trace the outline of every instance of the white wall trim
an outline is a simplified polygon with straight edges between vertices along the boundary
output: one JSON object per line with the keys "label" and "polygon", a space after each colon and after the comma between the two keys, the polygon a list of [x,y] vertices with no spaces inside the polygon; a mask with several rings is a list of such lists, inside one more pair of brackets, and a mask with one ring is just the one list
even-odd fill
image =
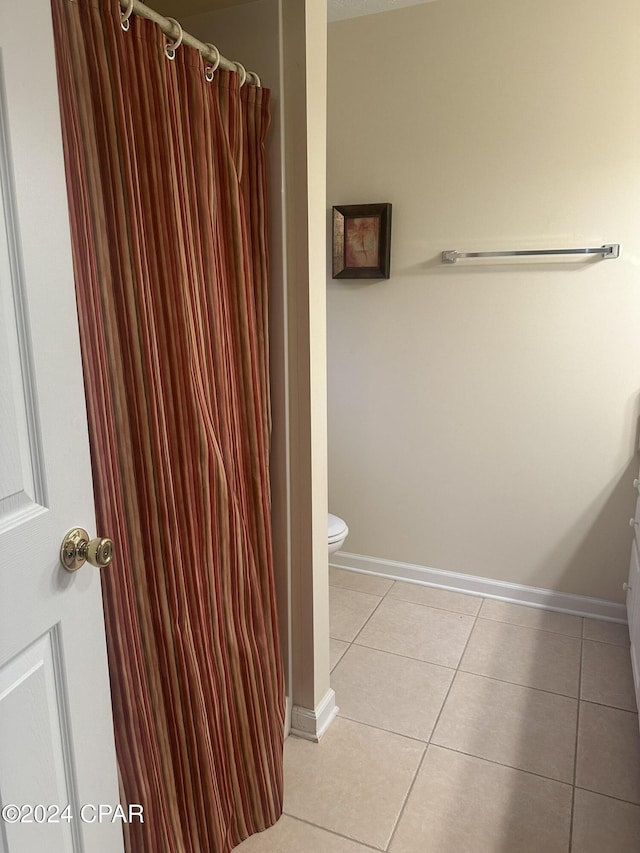
{"label": "white wall trim", "polygon": [[316,742],[320,740],[339,711],[335,701],[335,693],[333,689],[329,689],[321,701],[315,709],[310,709],[295,705],[292,708],[290,734],[299,737]]}
{"label": "white wall trim", "polygon": [[292,707],[292,701],[290,695],[286,695],[285,700],[285,710],[284,731],[284,735],[285,739],[290,733],[291,729]]}
{"label": "white wall trim", "polygon": [[330,567],[381,576],[395,580],[400,580],[524,605],[626,624],[627,618],[625,605],[606,600],[517,584],[476,576],[442,570],[418,565],[393,561],[339,551],[331,555]]}

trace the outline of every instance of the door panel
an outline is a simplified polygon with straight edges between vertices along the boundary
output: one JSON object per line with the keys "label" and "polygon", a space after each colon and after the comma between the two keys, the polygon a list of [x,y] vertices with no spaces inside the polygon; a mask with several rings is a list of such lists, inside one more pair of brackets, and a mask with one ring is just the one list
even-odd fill
{"label": "door panel", "polygon": [[[2,737],[2,794],[3,804],[27,805],[47,804],[47,810],[36,809],[31,813],[27,807],[22,810],[23,822],[12,822],[13,816],[9,813],[5,822],[8,851],[30,853],[37,849],[72,853],[74,826],[70,813],[49,805],[72,803],[73,763],[70,753],[71,733],[64,701],[64,690],[58,662],[61,652],[56,628],[19,653],[0,670],[0,731],[11,734],[6,740]],[[38,749],[28,749],[24,746],[38,743]],[[76,839],[76,849],[80,849]]]}
{"label": "door panel", "polygon": [[23,518],[43,508],[44,494],[33,389],[35,384],[32,367],[32,358],[25,313],[26,297],[19,253],[19,245],[7,134],[7,119],[5,111],[4,76],[0,65],[0,175],[0,298],[1,315],[0,336],[0,422],[2,426],[2,443],[0,447],[0,532],[19,522],[19,516]]}

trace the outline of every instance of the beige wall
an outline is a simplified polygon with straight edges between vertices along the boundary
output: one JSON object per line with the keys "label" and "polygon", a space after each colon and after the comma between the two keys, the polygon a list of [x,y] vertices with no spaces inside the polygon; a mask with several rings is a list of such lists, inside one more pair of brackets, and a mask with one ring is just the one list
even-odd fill
{"label": "beige wall", "polygon": [[[391,280],[369,283],[328,280],[329,504],[350,526],[349,552],[620,601],[629,554],[640,377],[640,6],[636,0],[610,0],[605,9],[595,0],[445,0],[329,25],[328,204],[393,202]],[[442,249],[463,251],[598,245],[618,241],[623,251],[621,260],[439,264]]]}

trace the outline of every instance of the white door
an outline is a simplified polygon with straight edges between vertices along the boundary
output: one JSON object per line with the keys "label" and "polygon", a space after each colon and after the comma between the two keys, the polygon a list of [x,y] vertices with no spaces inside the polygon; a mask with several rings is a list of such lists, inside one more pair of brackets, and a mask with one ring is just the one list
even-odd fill
{"label": "white door", "polygon": [[117,853],[122,850],[122,823],[97,806],[117,806],[118,792],[99,571],[88,563],[72,575],[59,564],[60,543],[67,530],[78,525],[96,535],[87,431],[72,269],[51,18],[49,0],[0,1],[0,494],[0,800],[4,811],[0,823],[0,848],[7,853]]}

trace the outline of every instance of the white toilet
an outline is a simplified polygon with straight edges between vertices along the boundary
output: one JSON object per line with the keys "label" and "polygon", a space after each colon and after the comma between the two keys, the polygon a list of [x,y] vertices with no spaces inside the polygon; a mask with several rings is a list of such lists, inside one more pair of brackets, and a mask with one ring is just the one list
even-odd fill
{"label": "white toilet", "polygon": [[347,525],[344,520],[330,513],[328,515],[328,552],[330,554],[341,549],[347,537],[349,531]]}

